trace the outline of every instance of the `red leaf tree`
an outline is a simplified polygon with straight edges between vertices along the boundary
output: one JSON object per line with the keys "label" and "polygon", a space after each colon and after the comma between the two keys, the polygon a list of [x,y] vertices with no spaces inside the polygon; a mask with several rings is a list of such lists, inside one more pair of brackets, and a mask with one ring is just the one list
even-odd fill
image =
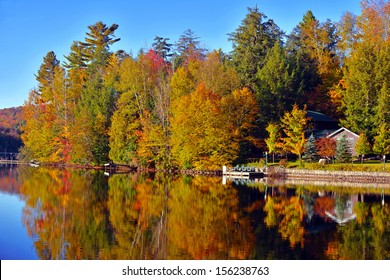
{"label": "red leaf tree", "polygon": [[336,148],[337,144],[336,139],[323,137],[323,138],[318,139],[316,143],[317,151],[318,155],[325,158],[333,158],[336,154]]}

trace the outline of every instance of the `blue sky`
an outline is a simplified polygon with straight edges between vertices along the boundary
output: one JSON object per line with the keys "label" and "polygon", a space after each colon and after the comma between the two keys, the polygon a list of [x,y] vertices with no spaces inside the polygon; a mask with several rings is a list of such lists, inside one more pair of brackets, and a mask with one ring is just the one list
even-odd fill
{"label": "blue sky", "polygon": [[173,44],[186,29],[192,29],[206,47],[211,50],[220,48],[227,53],[231,50],[231,44],[228,40],[227,34],[234,31],[241,23],[247,12],[247,7],[253,7],[257,5],[260,11],[273,20],[284,32],[289,33],[301,21],[303,14],[308,10],[312,10],[315,16],[322,22],[329,18],[333,21],[338,21],[346,10],[360,15],[360,0],[195,0],[191,1],[179,0],[152,1],[142,0],[34,0],[0,0],[0,108],[14,107],[22,105],[27,98],[30,90],[36,87],[35,75],[45,55],[50,51],[54,51],[61,62],[64,60],[63,55],[68,55],[71,44],[75,40],[83,40],[88,26],[101,20],[109,26],[113,23],[120,24],[115,34],[122,40],[112,46],[112,50],[120,49],[137,54],[140,49],[150,47],[156,35],[169,38]]}

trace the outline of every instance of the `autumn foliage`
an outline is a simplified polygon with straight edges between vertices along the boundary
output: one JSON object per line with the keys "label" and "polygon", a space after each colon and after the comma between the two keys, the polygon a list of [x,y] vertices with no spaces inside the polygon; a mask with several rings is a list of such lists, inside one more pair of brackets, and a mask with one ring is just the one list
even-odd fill
{"label": "autumn foliage", "polygon": [[22,126],[23,122],[22,107],[15,108],[8,108],[0,110],[0,152],[6,151],[16,153],[20,147],[21,147],[22,143],[20,135],[20,127]]}
{"label": "autumn foliage", "polygon": [[324,137],[317,140],[316,144],[317,150],[318,155],[325,158],[331,158],[335,156],[336,154],[336,148],[337,144],[336,140],[332,138],[328,138]]}
{"label": "autumn foliage", "polygon": [[[25,122],[22,128],[23,156],[28,159],[37,159],[43,162],[92,164],[100,164],[111,160],[118,163],[163,169],[179,168],[218,169],[223,165],[240,163],[249,158],[258,158],[263,154],[266,144],[270,153],[293,153],[301,159],[309,128],[305,110],[313,110],[338,118],[343,126],[356,132],[364,132],[371,144],[376,141],[374,152],[385,153],[388,149],[388,135],[384,132],[389,125],[389,51],[388,21],[389,5],[385,0],[362,1],[362,13],[358,16],[346,13],[338,25],[330,21],[320,22],[311,11],[307,11],[287,39],[281,29],[257,8],[250,9],[240,25],[229,36],[233,48],[229,55],[220,50],[206,50],[192,30],[186,30],[175,44],[168,43],[170,39],[156,36],[151,48],[143,49],[135,56],[122,50],[113,52],[110,48],[121,39],[116,37],[117,24],[107,25],[100,21],[88,27],[84,41],[74,41],[62,64],[52,50],[48,52],[36,74],[38,86],[31,91],[23,110]],[[320,139],[317,144],[318,154],[324,157],[334,157],[334,143]],[[281,129],[274,127],[279,122]]]}

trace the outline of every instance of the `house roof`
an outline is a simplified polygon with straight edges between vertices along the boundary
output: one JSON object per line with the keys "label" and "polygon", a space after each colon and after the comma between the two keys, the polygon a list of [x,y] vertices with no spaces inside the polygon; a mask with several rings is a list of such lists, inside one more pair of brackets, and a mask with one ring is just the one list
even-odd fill
{"label": "house roof", "polygon": [[313,133],[313,135],[316,139],[323,138],[324,138],[333,133],[338,129],[317,129],[319,130],[314,130],[310,133]]}
{"label": "house roof", "polygon": [[346,131],[350,133],[358,138],[360,136],[355,133],[343,127],[341,127],[341,128],[328,135],[327,138],[333,137],[334,136],[338,134],[343,131]]}
{"label": "house roof", "polygon": [[336,122],[338,121],[331,117],[326,115],[319,112],[308,110],[307,111],[307,117],[311,118],[314,122],[333,122],[338,123]]}
{"label": "house roof", "polygon": [[325,211],[325,214],[329,217],[334,221],[338,223],[339,224],[344,224],[354,219],[356,219],[356,214],[350,213],[346,215],[344,213],[343,217],[339,218],[334,212],[335,211],[329,212],[330,211]]}

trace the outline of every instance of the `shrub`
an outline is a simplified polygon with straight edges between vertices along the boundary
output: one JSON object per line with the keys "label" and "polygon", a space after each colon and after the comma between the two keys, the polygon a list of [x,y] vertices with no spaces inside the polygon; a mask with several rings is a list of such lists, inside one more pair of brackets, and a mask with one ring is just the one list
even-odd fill
{"label": "shrub", "polygon": [[279,162],[279,166],[281,166],[285,168],[288,166],[288,161],[285,159],[281,159]]}
{"label": "shrub", "polygon": [[262,167],[266,166],[266,160],[262,158],[261,158],[258,163],[259,166]]}

